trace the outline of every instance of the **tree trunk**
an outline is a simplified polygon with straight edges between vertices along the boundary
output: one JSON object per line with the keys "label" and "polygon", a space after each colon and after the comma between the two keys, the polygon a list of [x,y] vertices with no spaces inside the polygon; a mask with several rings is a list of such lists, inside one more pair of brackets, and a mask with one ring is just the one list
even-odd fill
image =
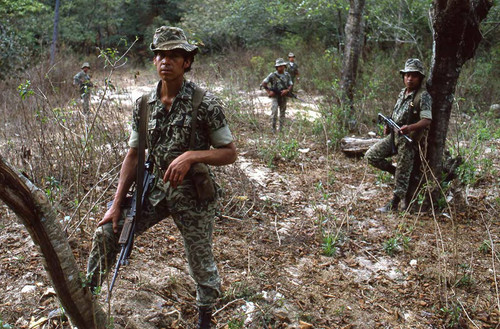
{"label": "tree trunk", "polygon": [[433,52],[432,63],[427,88],[432,97],[433,105],[432,112],[433,118],[430,131],[427,158],[431,169],[436,177],[441,177],[443,153],[445,145],[456,85],[463,64],[468,60],[474,57],[477,48],[482,38],[479,27],[481,22],[486,16],[493,4],[491,0],[434,0],[431,12],[431,16],[433,31]]}
{"label": "tree trunk", "polygon": [[64,309],[74,325],[81,329],[105,328],[107,319],[103,310],[93,298],[88,288],[84,287],[78,267],[66,237],[57,218],[57,214],[51,206],[45,193],[32,184],[28,179],[4,162],[0,155],[0,199],[6,203],[16,214],[28,231],[35,244],[39,247],[44,259],[44,267],[49,275],[58,297]]}
{"label": "tree trunk", "polygon": [[345,28],[345,45],[342,68],[341,83],[341,87],[342,93],[341,97],[344,108],[347,112],[346,119],[347,117],[346,124],[353,121],[353,113],[354,87],[356,80],[356,76],[363,38],[363,20],[362,18],[365,4],[365,0],[350,0],[350,5],[349,12]]}
{"label": "tree trunk", "polygon": [[56,0],[55,7],[54,22],[53,33],[51,49],[50,54],[50,63],[51,67],[54,64],[55,60],[56,47],[58,34],[59,14],[60,0]]}

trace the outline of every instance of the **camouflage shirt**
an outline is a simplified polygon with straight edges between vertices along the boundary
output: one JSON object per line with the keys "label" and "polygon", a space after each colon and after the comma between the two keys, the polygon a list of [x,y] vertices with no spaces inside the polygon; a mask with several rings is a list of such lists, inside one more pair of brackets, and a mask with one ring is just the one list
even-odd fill
{"label": "camouflage shirt", "polygon": [[78,85],[81,88],[86,86],[91,87],[92,87],[92,83],[90,81],[90,76],[87,74],[82,70],[83,71],[78,72],[73,78],[73,83],[74,85]]}
{"label": "camouflage shirt", "polygon": [[[399,95],[396,103],[394,107],[392,115],[392,119],[400,126],[408,124],[412,124],[416,122],[409,122],[410,118],[410,104],[413,102],[414,96],[417,91],[414,91],[408,95],[405,96],[405,92],[406,88],[403,88]],[[426,118],[428,119],[432,119],[432,100],[430,94],[424,90],[421,94],[420,105],[420,114],[418,120]],[[417,111],[417,106],[414,106],[412,110]],[[414,115],[418,114],[415,111]]]}
{"label": "camouflage shirt", "polygon": [[294,62],[289,62],[287,65],[287,71],[290,75],[292,79],[293,81],[298,72],[298,64],[297,64]]}
{"label": "camouflage shirt", "polygon": [[271,89],[276,89],[281,90],[289,88],[293,83],[290,74],[287,72],[282,73],[284,74],[280,74],[276,72],[271,72],[263,81],[263,83],[268,83],[268,87]]}
{"label": "camouflage shirt", "polygon": [[[196,84],[185,80],[178,94],[174,99],[170,108],[167,112],[160,98],[161,80],[155,90],[148,94],[149,115],[147,147],[154,164],[155,182],[149,198],[154,206],[166,198],[172,212],[192,209],[197,206],[195,192],[191,179],[187,176],[181,185],[174,190],[168,182],[164,183],[162,179],[167,167],[176,157],[189,150],[192,118],[192,99]],[[195,134],[194,150],[208,150],[211,146],[216,148],[227,145],[233,141],[223,110],[223,106],[219,99],[207,91],[198,110],[198,125]],[[140,97],[136,103],[133,113],[132,130],[129,142],[130,147],[138,147],[138,117]]]}

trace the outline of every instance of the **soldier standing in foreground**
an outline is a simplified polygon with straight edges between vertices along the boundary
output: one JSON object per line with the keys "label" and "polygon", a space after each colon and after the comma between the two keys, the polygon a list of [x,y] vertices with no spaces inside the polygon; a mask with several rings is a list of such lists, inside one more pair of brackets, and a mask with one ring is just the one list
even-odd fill
{"label": "soldier standing in foreground", "polygon": [[[171,216],[183,237],[190,273],[196,283],[196,298],[199,311],[199,319],[198,328],[210,328],[212,308],[221,293],[221,283],[212,250],[212,237],[218,193],[210,200],[199,200],[190,168],[197,163],[220,166],[231,164],[236,160],[237,154],[233,139],[224,115],[222,103],[210,92],[203,92],[197,116],[193,117],[193,99],[200,89],[197,85],[184,79],[184,74],[190,70],[198,48],[188,42],[182,29],[163,26],[156,30],[150,48],[154,53],[153,63],[155,64],[160,80],[152,92],[146,95],[149,109],[147,143],[149,159],[154,165],[153,173],[156,177],[143,205],[141,218],[136,225],[136,234],[140,234],[165,218]],[[129,141],[130,148],[123,162],[113,204],[99,223],[94,235],[91,253],[89,257],[87,273],[91,286],[96,287],[102,283],[101,273],[107,273],[117,254],[119,232],[123,225],[122,210],[120,206],[124,201],[128,191],[135,179],[138,159],[139,132],[138,134],[140,98],[133,112],[132,132]],[[191,123],[198,119],[197,129],[194,133],[194,146],[190,148]],[[210,172],[211,180],[214,175]]]}
{"label": "soldier standing in foreground", "polygon": [[276,71],[269,74],[262,82],[262,86],[268,94],[268,96],[272,98],[272,109],[271,107],[272,115],[272,128],[274,133],[276,131],[278,111],[279,106],[279,131],[283,131],[285,122],[286,102],[287,102],[286,97],[291,91],[293,84],[290,74],[285,71],[287,63],[282,58],[278,58],[275,63]]}
{"label": "soldier standing in foreground", "polygon": [[84,62],[81,68],[82,70],[75,75],[73,79],[73,85],[78,86],[78,90],[83,103],[83,108],[84,114],[89,113],[90,107],[90,98],[91,88],[93,87],[88,71],[90,70],[90,66],[88,62]]}
{"label": "soldier standing in foreground", "polygon": [[[418,147],[418,143],[426,129],[430,126],[432,118],[432,101],[430,95],[423,86],[423,82],[425,75],[423,64],[419,59],[408,59],[403,70],[400,70],[405,87],[400,93],[392,113],[392,118],[401,129],[392,134],[385,137],[370,148],[364,156],[372,166],[391,173],[395,178],[395,185],[393,197],[388,204],[376,210],[382,212],[397,211],[400,200],[404,201],[403,208],[408,207],[406,196],[414,162],[414,157],[419,156]],[[393,150],[394,148],[398,156],[397,164],[396,168],[388,158],[395,154]],[[408,135],[412,141],[411,143],[402,135]],[[389,134],[389,128],[385,126],[384,133]]]}

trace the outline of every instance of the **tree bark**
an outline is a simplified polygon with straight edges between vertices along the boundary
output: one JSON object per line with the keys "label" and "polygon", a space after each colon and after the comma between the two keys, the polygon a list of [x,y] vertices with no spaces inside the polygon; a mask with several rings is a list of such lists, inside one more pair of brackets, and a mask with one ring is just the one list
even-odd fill
{"label": "tree bark", "polygon": [[59,16],[60,0],[56,0],[55,7],[54,22],[53,33],[51,49],[50,54],[50,65],[53,65],[55,61],[55,57],[57,40],[58,34]]}
{"label": "tree bark", "polygon": [[430,167],[436,177],[441,177],[443,153],[445,145],[456,85],[463,65],[466,61],[474,57],[477,48],[482,37],[479,27],[481,22],[486,16],[493,4],[492,0],[434,0],[431,12],[431,16],[434,40],[432,62],[427,88],[432,97],[433,105],[432,112],[433,118],[429,135],[429,141],[427,157]]}
{"label": "tree bark", "polygon": [[341,87],[342,93],[341,97],[344,107],[348,112],[346,116],[348,122],[349,121],[353,120],[353,115],[354,87],[356,80],[357,69],[360,55],[363,38],[363,13],[365,4],[365,0],[350,0],[350,5],[349,12],[345,28],[345,45],[342,68],[341,83]]}
{"label": "tree bark", "polygon": [[5,162],[0,155],[0,199],[6,203],[16,214],[28,231],[35,244],[39,247],[44,259],[44,267],[49,275],[58,297],[64,309],[75,327],[83,329],[105,328],[107,319],[105,313],[92,296],[89,289],[84,287],[76,261],[56,214],[44,192],[36,187],[25,177]]}

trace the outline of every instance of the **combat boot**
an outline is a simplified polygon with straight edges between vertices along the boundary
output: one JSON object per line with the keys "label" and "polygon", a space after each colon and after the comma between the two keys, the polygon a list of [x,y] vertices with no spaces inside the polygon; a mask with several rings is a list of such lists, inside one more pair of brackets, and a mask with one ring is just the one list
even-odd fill
{"label": "combat boot", "polygon": [[395,196],[394,196],[391,201],[383,207],[381,208],[379,208],[375,211],[385,213],[393,211],[397,211],[399,203],[401,200],[399,197]]}
{"label": "combat boot", "polygon": [[199,307],[199,314],[198,329],[209,329],[211,328],[212,310],[210,307]]}

